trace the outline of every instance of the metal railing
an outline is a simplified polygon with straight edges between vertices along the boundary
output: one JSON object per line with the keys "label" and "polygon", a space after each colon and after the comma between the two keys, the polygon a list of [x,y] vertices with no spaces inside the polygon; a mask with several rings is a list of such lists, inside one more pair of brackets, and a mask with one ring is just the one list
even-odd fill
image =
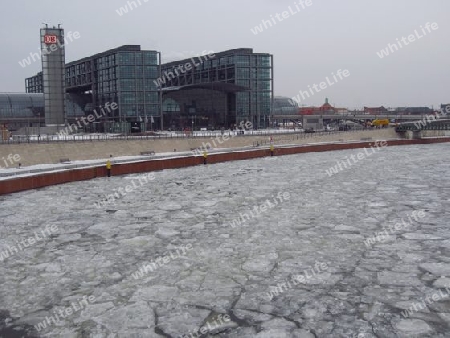
{"label": "metal railing", "polygon": [[395,128],[396,132],[416,131],[427,130],[450,130],[450,124],[428,124],[422,125],[418,122],[417,125],[413,124],[408,124],[400,125]]}
{"label": "metal railing", "polygon": [[[290,142],[305,139],[316,137],[340,134],[346,134],[364,131],[369,132],[374,132],[382,130],[380,129],[352,129],[354,130],[338,131],[337,130],[331,131],[323,131],[311,133],[301,133],[293,135],[287,137],[277,138],[275,135],[273,138],[273,142],[269,140],[257,141],[253,141],[253,147],[263,146],[267,146],[273,143],[276,147],[277,144]],[[367,140],[370,138],[364,138],[363,140]]]}
{"label": "metal railing", "polygon": [[[114,135],[106,134],[88,135],[77,134],[65,136],[51,135],[30,136],[25,135],[21,136],[16,135],[7,140],[0,140],[0,144],[47,143],[74,143],[97,142],[102,142],[118,140],[118,141],[139,140],[179,139],[207,138],[228,136],[231,137],[271,136],[275,139],[282,135],[284,140],[298,140],[304,138],[342,133],[366,131],[370,131],[373,129],[358,129],[343,131],[320,131],[312,133],[301,131],[287,131],[267,130],[245,131],[244,134],[234,131],[227,131],[222,134],[221,132],[195,132],[194,134],[182,132],[162,133],[155,135],[133,136],[135,135]],[[268,140],[261,144],[270,144],[270,140]],[[374,129],[372,130],[376,131],[381,129]]]}
{"label": "metal railing", "polygon": [[298,131],[274,131],[259,130],[255,131],[245,131],[244,134],[234,131],[226,131],[222,134],[221,132],[201,132],[189,133],[181,132],[161,133],[157,135],[145,135],[141,136],[129,135],[113,135],[105,134],[89,135],[77,134],[65,136],[53,135],[42,135],[38,136],[20,135],[16,135],[7,140],[0,140],[0,144],[11,144],[34,143],[70,143],[111,141],[116,140],[124,141],[129,140],[147,140],[170,139],[183,139],[202,138],[221,137],[225,135],[229,137],[269,136],[274,135],[291,135],[301,133]]}

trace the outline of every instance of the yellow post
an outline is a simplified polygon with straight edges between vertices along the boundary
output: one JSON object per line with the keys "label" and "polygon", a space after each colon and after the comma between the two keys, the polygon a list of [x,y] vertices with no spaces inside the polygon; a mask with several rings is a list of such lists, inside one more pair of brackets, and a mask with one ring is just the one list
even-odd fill
{"label": "yellow post", "polygon": [[272,145],[270,146],[271,156],[275,155],[274,154],[274,146]]}
{"label": "yellow post", "polygon": [[207,151],[205,151],[203,152],[204,162],[205,166],[207,163],[207,159],[208,155]]}
{"label": "yellow post", "polygon": [[107,176],[110,177],[111,175],[111,164],[110,160],[107,160],[106,165],[107,172]]}

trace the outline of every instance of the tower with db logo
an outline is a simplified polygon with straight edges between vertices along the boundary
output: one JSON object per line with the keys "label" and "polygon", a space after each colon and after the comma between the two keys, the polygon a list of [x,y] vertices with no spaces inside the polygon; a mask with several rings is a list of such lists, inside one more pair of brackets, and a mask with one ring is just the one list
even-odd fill
{"label": "tower with db logo", "polygon": [[65,59],[64,36],[64,31],[60,26],[51,28],[46,24],[40,31],[40,37],[42,61],[43,85],[45,112],[45,124],[49,127],[53,127],[57,130],[65,124]]}

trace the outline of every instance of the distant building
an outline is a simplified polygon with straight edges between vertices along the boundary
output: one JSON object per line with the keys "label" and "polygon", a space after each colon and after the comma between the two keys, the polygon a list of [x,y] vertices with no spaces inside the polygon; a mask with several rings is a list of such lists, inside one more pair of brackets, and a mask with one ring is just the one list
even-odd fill
{"label": "distant building", "polygon": [[321,115],[328,114],[326,115],[338,113],[337,112],[337,110],[341,110],[344,108],[335,108],[329,104],[329,101],[326,97],[325,102],[322,106],[318,107],[311,106],[309,107],[301,107],[298,112],[302,115]]}
{"label": "distant building", "polygon": [[[0,93],[0,124],[6,124],[9,130],[15,131],[23,127],[35,127],[45,125],[45,108],[44,93]],[[74,119],[78,117],[84,116],[84,108],[88,99],[85,98],[84,101],[79,98],[75,98],[70,94],[65,94],[66,98],[66,116],[70,119]]]}
{"label": "distant building", "polygon": [[388,109],[384,108],[386,107],[380,106],[382,107],[364,107],[364,113],[367,114],[373,114],[371,115],[378,114],[386,114],[388,113]]}
{"label": "distant building", "polygon": [[299,111],[299,108],[297,103],[290,98],[288,97],[279,96],[275,96],[273,100],[273,104],[272,115],[298,115]]}
{"label": "distant building", "polygon": [[433,112],[433,110],[431,108],[427,107],[399,107],[394,111],[398,114],[413,115],[425,115],[432,114]]}
{"label": "distant building", "polygon": [[5,124],[10,119],[14,117],[15,123],[8,123],[7,127],[11,130],[15,130],[21,126],[29,126],[34,121],[38,120],[39,118],[44,119],[45,104],[44,103],[44,95],[42,94],[7,93],[0,93],[0,118],[1,124]]}

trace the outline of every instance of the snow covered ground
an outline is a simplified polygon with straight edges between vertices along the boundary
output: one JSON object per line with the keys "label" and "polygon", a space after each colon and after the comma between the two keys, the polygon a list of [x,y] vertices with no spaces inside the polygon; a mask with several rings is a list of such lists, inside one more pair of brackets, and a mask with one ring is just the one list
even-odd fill
{"label": "snow covered ground", "polygon": [[[299,337],[303,338],[450,337],[450,298],[446,288],[450,286],[450,185],[447,180],[450,152],[447,144],[424,146],[387,147],[330,177],[325,170],[361,152],[354,150],[275,157],[155,172],[153,180],[145,181],[142,175],[105,178],[57,186],[0,197],[0,336],[13,337],[12,332],[27,337],[111,338],[164,337],[198,337],[202,331],[205,337]],[[115,193],[119,196],[99,209],[96,203]],[[414,211],[425,215],[414,220]]]}

